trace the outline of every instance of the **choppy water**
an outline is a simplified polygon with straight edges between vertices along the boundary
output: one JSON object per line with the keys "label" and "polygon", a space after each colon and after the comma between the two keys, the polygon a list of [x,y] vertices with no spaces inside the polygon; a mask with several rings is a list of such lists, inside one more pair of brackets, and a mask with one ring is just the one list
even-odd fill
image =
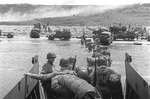
{"label": "choppy water", "polygon": [[[2,98],[9,90],[13,88],[23,75],[26,72],[30,69],[32,65],[31,63],[31,59],[34,55],[38,54],[39,55],[39,59],[40,65],[41,67],[46,61],[46,54],[51,51],[56,53],[57,57],[55,61],[55,64],[59,70],[59,59],[63,57],[67,57],[72,56],[73,58],[76,54],[77,56],[77,60],[76,65],[81,67],[85,67],[86,65],[86,58],[87,56],[92,54],[93,53],[88,53],[88,51],[85,47],[80,45],[79,39],[72,38],[70,41],[61,41],[57,40],[53,41],[49,41],[46,37],[42,37],[38,39],[32,39],[27,36],[15,36],[14,38],[10,39],[4,38],[0,38],[1,39],[0,44],[0,98]],[[150,43],[143,41],[143,45],[133,45],[133,41],[128,41],[130,42],[124,41],[114,41],[109,47],[109,49],[111,53],[111,57],[113,61],[112,64],[113,69],[114,69],[124,77],[125,75],[124,58],[125,60],[125,52],[127,52],[132,55],[133,61],[133,65],[140,74],[145,76],[149,75],[150,77]]]}

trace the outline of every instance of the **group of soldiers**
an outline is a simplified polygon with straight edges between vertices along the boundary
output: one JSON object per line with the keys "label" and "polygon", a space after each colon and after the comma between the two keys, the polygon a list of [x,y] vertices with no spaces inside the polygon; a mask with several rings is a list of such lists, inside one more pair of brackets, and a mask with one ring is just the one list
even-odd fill
{"label": "group of soldiers", "polygon": [[28,73],[24,74],[32,78],[40,80],[42,84],[45,96],[46,99],[82,99],[88,99],[86,98],[93,99],[88,97],[98,98],[96,99],[102,99],[101,96],[95,87],[90,84],[86,81],[82,79],[77,76],[78,69],[79,68],[75,67],[76,59],[76,55],[75,57],[63,58],[60,59],[59,66],[62,68],[58,71],[53,64],[55,60],[56,56],[55,54],[50,52],[50,53],[47,54],[47,59],[48,61],[43,66],[40,74],[36,74]]}
{"label": "group of soldiers", "polygon": [[85,45],[85,46],[88,50],[90,53],[95,47],[96,43],[91,42],[91,39],[83,39],[82,37],[81,41],[81,45]]}
{"label": "group of soldiers", "polygon": [[[101,35],[97,33],[94,32],[93,35],[93,41],[95,42],[92,42],[92,39],[88,39],[85,37],[85,33],[84,32],[81,38],[81,45],[85,45],[85,46],[88,50],[89,52],[94,51],[94,50],[97,45],[101,45],[100,39],[99,39]],[[99,29],[99,31],[100,31],[100,30]]]}
{"label": "group of soldiers", "polygon": [[90,38],[88,41],[83,35],[83,38],[81,38],[81,45],[85,45],[86,48],[88,48],[89,52],[92,52],[92,55],[87,57],[87,66],[88,76],[90,80],[89,80],[92,85],[95,86],[98,91],[102,93],[103,99],[123,99],[123,95],[121,81],[121,75],[119,74],[111,68],[111,64],[112,62],[111,58],[111,54],[109,50],[108,51],[108,46],[101,45],[99,41],[95,39],[93,43]]}
{"label": "group of soldiers", "polygon": [[88,62],[87,68],[89,77],[92,85],[94,85],[98,91],[102,93],[103,99],[123,99],[123,96],[121,82],[121,75],[119,74],[111,68],[111,63],[112,63],[110,51],[108,50],[107,46],[97,45],[96,44],[94,51],[93,49],[93,53],[92,56],[87,57],[87,64]]}
{"label": "group of soldiers", "polygon": [[92,50],[89,50],[89,52],[92,52],[92,55],[87,57],[87,65],[86,70],[83,70],[75,65],[76,61],[76,56],[74,57],[64,58],[60,59],[59,66],[62,68],[58,71],[53,64],[55,60],[56,56],[54,53],[49,53],[47,54],[47,58],[48,62],[43,65],[40,75],[28,73],[24,74],[35,79],[41,80],[42,85],[45,93],[46,99],[60,99],[61,96],[61,99],[99,99],[123,99],[123,96],[121,82],[121,75],[116,72],[112,69],[111,68],[111,56],[110,51],[109,51],[107,46],[103,46],[95,42],[92,42],[87,40],[84,44],[88,44],[85,46],[89,46],[88,43],[90,43],[95,46],[92,46]]}

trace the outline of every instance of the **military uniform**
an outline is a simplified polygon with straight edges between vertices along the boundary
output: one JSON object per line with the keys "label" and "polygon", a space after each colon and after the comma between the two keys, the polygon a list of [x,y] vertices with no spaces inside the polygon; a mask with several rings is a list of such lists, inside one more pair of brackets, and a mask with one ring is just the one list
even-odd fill
{"label": "military uniform", "polygon": [[[104,99],[123,99],[123,95],[122,90],[121,82],[120,78],[121,80],[121,75],[116,73],[115,71],[110,68],[109,68],[105,66],[100,66],[102,67],[97,67],[96,72],[96,81],[97,79],[96,83],[96,87],[98,91],[102,92],[103,98]],[[90,75],[92,81],[94,81],[95,68]]]}
{"label": "military uniform", "polygon": [[[49,99],[53,99],[55,95],[55,94],[51,89],[51,80],[47,80],[45,81],[41,81],[43,88],[45,92],[45,96]],[[43,65],[42,69],[41,74],[46,74],[51,73],[56,70],[53,64],[53,61],[49,61]],[[56,58],[56,55],[53,53],[48,53],[47,55],[47,59],[50,60],[53,58]]]}
{"label": "military uniform", "polygon": [[52,73],[53,71],[53,63],[48,63],[48,62],[44,64],[42,68],[41,74],[43,74]]}
{"label": "military uniform", "polygon": [[[98,91],[102,93],[103,97],[103,99],[111,99],[111,94],[109,89],[107,85],[107,81],[108,77],[107,73],[105,72],[107,68],[108,67],[102,66],[101,67],[97,67],[96,72],[96,79],[97,77],[96,82],[96,87]],[[95,76],[94,78],[95,70],[94,68],[93,70],[89,77],[90,77],[93,82],[94,82],[94,80]]]}

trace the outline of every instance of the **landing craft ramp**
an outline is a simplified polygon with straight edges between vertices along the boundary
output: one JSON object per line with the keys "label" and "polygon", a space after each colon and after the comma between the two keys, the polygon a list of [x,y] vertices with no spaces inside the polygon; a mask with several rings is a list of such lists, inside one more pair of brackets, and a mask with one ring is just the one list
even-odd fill
{"label": "landing craft ramp", "polygon": [[[15,86],[3,99],[40,99],[39,86],[39,81],[26,76],[22,78]],[[33,66],[30,70],[29,72],[31,73],[38,74],[39,72],[39,67],[38,56],[36,55],[32,60]]]}
{"label": "landing craft ramp", "polygon": [[125,60],[126,76],[126,90],[125,99],[150,99],[150,84],[149,84],[150,82],[146,82],[149,80],[147,80],[137,73],[131,65],[130,62],[131,64],[132,60],[131,56],[126,53],[125,55],[126,59]]}

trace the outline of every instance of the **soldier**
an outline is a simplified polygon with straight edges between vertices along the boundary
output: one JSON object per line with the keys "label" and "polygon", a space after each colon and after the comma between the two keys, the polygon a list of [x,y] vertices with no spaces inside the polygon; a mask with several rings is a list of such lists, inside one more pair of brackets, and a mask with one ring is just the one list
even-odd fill
{"label": "soldier", "polygon": [[60,61],[60,64],[59,64],[61,67],[61,71],[66,70],[74,70],[76,73],[78,69],[79,68],[75,67],[76,59],[76,55],[75,58],[71,57],[68,58],[70,59],[66,59],[62,58]]}
{"label": "soldier", "polygon": [[[98,91],[102,93],[103,97],[103,99],[123,99],[123,96],[121,82],[121,75],[117,73],[113,70],[111,68],[107,67],[104,64],[103,66],[97,67],[96,70],[96,87]],[[90,77],[93,82],[94,82],[95,78],[95,69],[93,69],[93,70],[89,77]]]}
{"label": "soldier", "polygon": [[[52,73],[54,71],[56,71],[54,64],[53,66],[53,62],[54,62],[56,57],[55,53],[51,53],[51,52],[47,54],[47,61],[48,59],[47,63],[44,64],[42,68],[41,74],[45,74]],[[44,91],[45,95],[47,99],[54,99],[54,94],[55,94],[51,89],[51,80],[47,80],[49,81],[41,81]]]}
{"label": "soldier", "polygon": [[75,68],[76,58],[76,54],[74,58],[73,57],[69,57],[70,66],[71,64],[73,68],[73,65]]}
{"label": "soldier", "polygon": [[59,65],[61,66],[61,71],[66,70],[72,70],[72,65],[71,67],[69,59],[64,59],[63,57],[60,61]]}
{"label": "soldier", "polygon": [[92,42],[89,42],[88,47],[88,51],[91,52],[93,48],[93,46]]}
{"label": "soldier", "polygon": [[55,68],[54,64],[53,66],[53,62],[54,62],[56,57],[55,53],[51,53],[51,52],[47,54],[47,61],[48,59],[47,63],[44,64],[42,68],[41,74],[43,74],[52,73],[55,69],[57,71]]}
{"label": "soldier", "polygon": [[[64,71],[51,73],[44,75],[46,74],[38,74],[26,73],[25,75],[38,80],[46,81],[48,80],[52,80],[51,86],[53,87],[51,87],[57,94],[57,95],[55,99],[74,99],[74,95],[78,96],[77,97],[77,99],[102,99],[101,94],[90,84],[86,81],[76,76],[76,74],[72,71],[68,70],[70,71]],[[47,99],[53,99],[51,98],[53,97],[49,98]]]}

